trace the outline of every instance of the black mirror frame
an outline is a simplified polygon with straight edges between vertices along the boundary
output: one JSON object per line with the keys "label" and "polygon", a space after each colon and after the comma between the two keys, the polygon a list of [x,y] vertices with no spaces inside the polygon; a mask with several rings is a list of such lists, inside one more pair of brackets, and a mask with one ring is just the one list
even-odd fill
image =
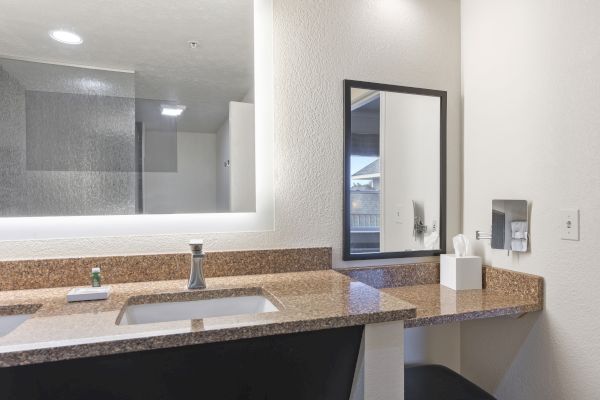
{"label": "black mirror frame", "polygon": [[[358,260],[398,258],[416,257],[437,256],[446,252],[446,161],[446,137],[447,115],[447,91],[408,87],[352,80],[344,80],[344,169],[343,190],[344,194],[343,215],[343,261]],[[351,146],[351,88],[356,88],[431,96],[440,98],[440,228],[440,249],[436,250],[403,251],[397,252],[363,253],[355,254],[350,252],[350,195],[351,173],[350,168]]]}

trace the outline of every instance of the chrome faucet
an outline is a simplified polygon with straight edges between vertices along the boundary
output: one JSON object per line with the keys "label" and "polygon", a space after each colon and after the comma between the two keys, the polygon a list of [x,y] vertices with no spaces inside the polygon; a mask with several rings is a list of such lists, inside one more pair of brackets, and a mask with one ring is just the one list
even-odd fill
{"label": "chrome faucet", "polygon": [[189,242],[191,253],[191,268],[190,275],[188,283],[188,289],[202,289],[206,288],[205,280],[203,272],[203,264],[204,254],[202,249],[203,247],[203,240],[193,240]]}

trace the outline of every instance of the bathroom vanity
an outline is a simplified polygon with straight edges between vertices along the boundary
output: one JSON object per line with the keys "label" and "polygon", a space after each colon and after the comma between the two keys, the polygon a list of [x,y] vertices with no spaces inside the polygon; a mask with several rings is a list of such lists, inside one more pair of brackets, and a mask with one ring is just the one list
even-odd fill
{"label": "bathroom vanity", "polygon": [[[254,399],[266,394],[271,398],[316,398],[317,393],[331,399],[349,398],[358,357],[365,373],[364,390],[378,392],[386,388],[369,382],[369,371],[387,366],[394,375],[402,368],[402,321],[415,316],[415,306],[330,270],[290,273],[208,278],[206,290],[188,291],[184,280],[113,284],[109,300],[77,303],[66,303],[67,288],[7,291],[0,293],[0,310],[4,315],[30,313],[30,317],[0,339],[0,381],[11,398],[42,398],[50,392],[53,396],[100,393],[131,398],[162,398],[200,390],[209,398],[240,398],[244,393]],[[208,302],[206,317],[185,315],[186,309],[197,312],[203,302]],[[140,306],[155,307],[146,313],[131,309]],[[389,348],[387,354],[378,354],[382,345]],[[371,339],[377,341],[377,350],[370,345]],[[37,385],[22,384],[33,378]],[[151,316],[155,320],[144,320],[144,315]],[[217,305],[218,300],[230,303]],[[171,309],[160,309],[171,304]],[[391,381],[392,388],[398,381]]]}
{"label": "bathroom vanity", "polygon": [[483,267],[482,282],[483,290],[454,290],[439,284],[439,263],[422,263],[373,268],[353,268],[340,271],[353,279],[380,289],[380,291],[416,305],[416,316],[405,321],[406,328],[465,321],[476,319],[507,316],[518,317],[530,312],[543,310],[544,286],[543,279],[538,276],[487,266]]}
{"label": "bathroom vanity", "polygon": [[[106,395],[128,394],[132,397],[156,398],[199,390],[204,393],[233,398],[240,395],[297,398],[315,398],[326,393],[328,399],[365,398],[380,395],[401,399],[403,383],[403,328],[501,316],[517,316],[542,309],[542,278],[488,267],[484,271],[484,290],[456,292],[439,285],[439,264],[430,263],[380,268],[358,268],[339,271],[331,270],[330,249],[296,249],[272,251],[208,253],[206,290],[187,290],[187,280],[177,279],[188,273],[187,266],[176,261],[189,255],[113,257],[106,260],[107,278],[116,266],[122,275],[111,279],[123,281],[143,258],[152,268],[147,282],[112,283],[109,300],[73,303],[67,303],[66,295],[70,287],[0,291],[0,319],[22,316],[0,339],[0,382],[16,398],[43,398],[45,394],[100,393]],[[42,274],[51,270],[42,260],[0,263],[0,276],[37,269]],[[74,273],[99,259],[53,260]],[[272,273],[244,275],[261,269]],[[78,275],[63,276],[62,285]],[[242,256],[249,260],[244,264],[235,264]],[[34,376],[35,385],[23,384]],[[293,272],[296,260],[299,272]],[[230,276],[216,276],[220,271]]]}
{"label": "bathroom vanity", "polygon": [[[5,314],[16,314],[26,305],[38,308],[29,319],[0,339],[0,365],[5,367],[94,356],[234,340],[247,338],[404,320],[415,316],[415,306],[359,282],[354,282],[338,272],[328,270],[291,273],[239,276],[207,279],[207,290],[188,291],[184,280],[145,282],[111,285],[111,294],[108,300],[76,303],[66,303],[67,288],[10,291],[0,292],[0,303]],[[257,309],[243,314],[242,311],[230,315],[168,321],[173,313],[164,315],[166,321],[153,323],[122,323],[130,308],[134,305],[250,297],[264,297],[276,307],[276,311],[262,312]]]}

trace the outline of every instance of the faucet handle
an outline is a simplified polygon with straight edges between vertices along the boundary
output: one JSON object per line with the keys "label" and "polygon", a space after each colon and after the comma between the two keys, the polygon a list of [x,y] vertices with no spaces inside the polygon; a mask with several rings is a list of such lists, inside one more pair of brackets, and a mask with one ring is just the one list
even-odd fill
{"label": "faucet handle", "polygon": [[190,248],[193,253],[200,253],[202,252],[203,244],[203,240],[201,239],[191,239],[189,243]]}

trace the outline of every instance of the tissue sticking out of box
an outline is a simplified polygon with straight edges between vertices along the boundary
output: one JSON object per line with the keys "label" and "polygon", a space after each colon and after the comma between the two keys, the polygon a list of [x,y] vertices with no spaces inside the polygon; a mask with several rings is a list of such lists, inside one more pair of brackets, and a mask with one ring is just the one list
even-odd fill
{"label": "tissue sticking out of box", "polygon": [[456,258],[457,257],[466,257],[469,251],[469,242],[468,238],[464,235],[463,234],[459,234],[453,237],[453,244]]}

